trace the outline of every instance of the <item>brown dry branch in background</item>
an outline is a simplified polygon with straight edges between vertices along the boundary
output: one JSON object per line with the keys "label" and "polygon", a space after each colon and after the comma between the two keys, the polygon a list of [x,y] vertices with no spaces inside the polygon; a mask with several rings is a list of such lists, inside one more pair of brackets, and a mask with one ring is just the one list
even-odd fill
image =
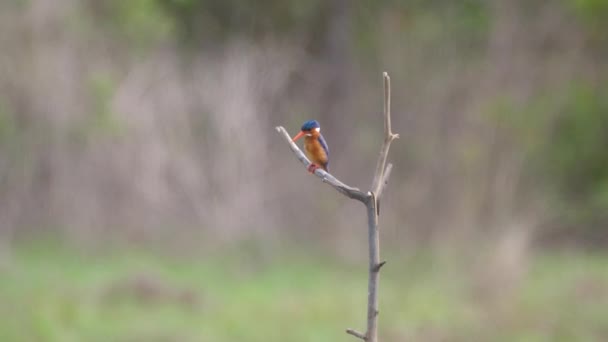
{"label": "brown dry branch in background", "polygon": [[[367,319],[367,330],[365,334],[352,329],[347,329],[346,332],[367,342],[377,342],[378,291],[379,277],[379,271],[386,261],[380,261],[380,252],[378,222],[379,210],[378,204],[383,190],[388,181],[392,168],[392,164],[385,165],[391,142],[400,136],[391,132],[390,105],[390,76],[384,71],[384,141],[381,148],[373,181],[372,190],[365,193],[356,188],[348,186],[327,172],[319,168],[315,169],[314,174],[346,196],[361,202],[366,206],[368,220],[369,264],[368,300]],[[305,155],[291,139],[289,135],[283,127],[279,126],[275,129],[283,136],[299,160],[308,168],[312,164]]]}

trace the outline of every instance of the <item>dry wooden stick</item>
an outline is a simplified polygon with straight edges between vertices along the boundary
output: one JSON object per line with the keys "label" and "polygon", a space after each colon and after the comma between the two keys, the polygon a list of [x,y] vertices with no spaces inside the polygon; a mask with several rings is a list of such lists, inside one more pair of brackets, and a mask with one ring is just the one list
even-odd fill
{"label": "dry wooden stick", "polygon": [[387,181],[385,174],[390,175],[390,169],[392,166],[385,167],[390,145],[393,140],[399,138],[399,135],[393,133],[391,127],[390,104],[391,99],[390,98],[391,91],[390,86],[390,78],[387,72],[383,72],[384,86],[384,108],[383,112],[384,122],[384,141],[382,146],[380,152],[372,185],[372,190],[379,199],[384,185]]}
{"label": "dry wooden stick", "polygon": [[[380,252],[378,222],[378,205],[380,197],[389,179],[393,164],[386,164],[387,157],[391,142],[400,136],[391,132],[390,109],[390,77],[384,71],[384,141],[381,148],[372,185],[372,191],[365,193],[358,189],[345,184],[329,173],[319,168],[315,169],[314,174],[341,193],[350,198],[362,202],[366,207],[368,218],[369,262],[367,329],[365,334],[352,329],[346,329],[347,333],[367,342],[377,342],[378,290],[380,269],[386,262],[380,260]],[[308,168],[311,163],[305,155],[291,139],[288,133],[282,126],[276,127],[276,129],[288,143],[291,149],[299,160]]]}

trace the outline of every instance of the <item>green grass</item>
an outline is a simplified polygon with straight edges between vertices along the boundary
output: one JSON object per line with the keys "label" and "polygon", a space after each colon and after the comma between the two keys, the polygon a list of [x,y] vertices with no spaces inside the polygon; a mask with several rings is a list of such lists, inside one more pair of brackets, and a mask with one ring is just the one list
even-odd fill
{"label": "green grass", "polygon": [[[366,273],[364,265],[343,262],[316,254],[293,253],[261,256],[255,253],[225,251],[197,257],[170,257],[149,252],[123,250],[112,253],[86,253],[41,244],[17,248],[12,257],[0,266],[0,341],[320,341],[354,341],[343,330],[349,326],[363,331],[365,325]],[[577,253],[553,253],[535,257],[521,280],[504,292],[496,291],[490,296],[481,294],[476,274],[463,264],[439,261],[423,257],[390,259],[382,274],[380,328],[382,341],[608,341],[608,256]]]}

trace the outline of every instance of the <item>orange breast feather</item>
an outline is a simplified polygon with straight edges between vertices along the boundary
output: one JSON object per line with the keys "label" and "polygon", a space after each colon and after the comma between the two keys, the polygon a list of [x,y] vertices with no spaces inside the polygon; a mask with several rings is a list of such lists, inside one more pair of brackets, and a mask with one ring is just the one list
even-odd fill
{"label": "orange breast feather", "polygon": [[317,137],[311,136],[306,136],[304,145],[306,154],[309,159],[315,164],[327,171],[328,158],[327,154],[325,150],[319,141]]}

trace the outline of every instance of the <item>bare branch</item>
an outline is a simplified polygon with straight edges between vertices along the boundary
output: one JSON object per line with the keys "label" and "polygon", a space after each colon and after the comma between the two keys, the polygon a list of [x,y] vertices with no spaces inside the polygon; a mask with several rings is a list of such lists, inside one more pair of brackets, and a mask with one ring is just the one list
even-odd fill
{"label": "bare branch", "polygon": [[[369,196],[358,189],[345,184],[329,173],[319,168],[317,168],[313,173],[317,176],[325,183],[329,184],[341,193],[350,198],[358,200],[365,204],[368,200]],[[305,155],[293,141],[285,129],[281,126],[277,126],[275,129],[281,134],[297,157],[307,168],[312,164]]]}
{"label": "bare branch", "polygon": [[374,194],[372,192],[372,200],[368,202],[367,206],[368,224],[369,273],[368,276],[368,298],[366,342],[377,342],[377,330],[378,322],[377,318],[378,308],[378,297],[379,275],[379,270],[378,266],[380,258],[380,247],[378,223],[378,218],[377,201]]}
{"label": "bare branch", "polygon": [[[378,224],[379,206],[379,199],[391,174],[392,164],[385,165],[391,141],[398,138],[398,134],[393,134],[391,130],[390,111],[390,79],[386,71],[383,75],[384,79],[384,141],[381,149],[374,176],[372,190],[366,193],[345,184],[324,170],[317,168],[314,174],[346,196],[360,201],[366,205],[368,224],[369,260],[367,326],[366,334],[363,334],[352,329],[346,329],[347,333],[367,342],[378,342],[378,298],[379,272],[386,261],[380,261],[380,249]],[[281,134],[297,157],[307,168],[312,164],[292,140],[286,130],[279,125],[276,130]]]}
{"label": "bare branch", "polygon": [[387,72],[383,72],[384,84],[384,141],[382,146],[380,152],[372,185],[372,192],[378,195],[381,191],[382,183],[384,179],[383,173],[384,174],[387,156],[392,140],[399,138],[399,135],[392,133],[391,127],[390,106],[390,95],[391,97],[390,78]]}
{"label": "bare branch", "polygon": [[350,329],[346,329],[346,333],[352,335],[365,341],[367,340],[366,336],[363,334],[355,330],[348,328]]}
{"label": "bare branch", "polygon": [[383,72],[384,96],[384,141],[382,146],[380,152],[372,185],[372,200],[367,203],[368,220],[369,256],[368,302],[366,342],[377,342],[378,326],[378,299],[379,271],[386,262],[380,262],[380,247],[378,223],[379,207],[379,200],[392,169],[392,165],[385,166],[391,142],[399,136],[392,133],[390,111],[390,78],[387,72]]}

